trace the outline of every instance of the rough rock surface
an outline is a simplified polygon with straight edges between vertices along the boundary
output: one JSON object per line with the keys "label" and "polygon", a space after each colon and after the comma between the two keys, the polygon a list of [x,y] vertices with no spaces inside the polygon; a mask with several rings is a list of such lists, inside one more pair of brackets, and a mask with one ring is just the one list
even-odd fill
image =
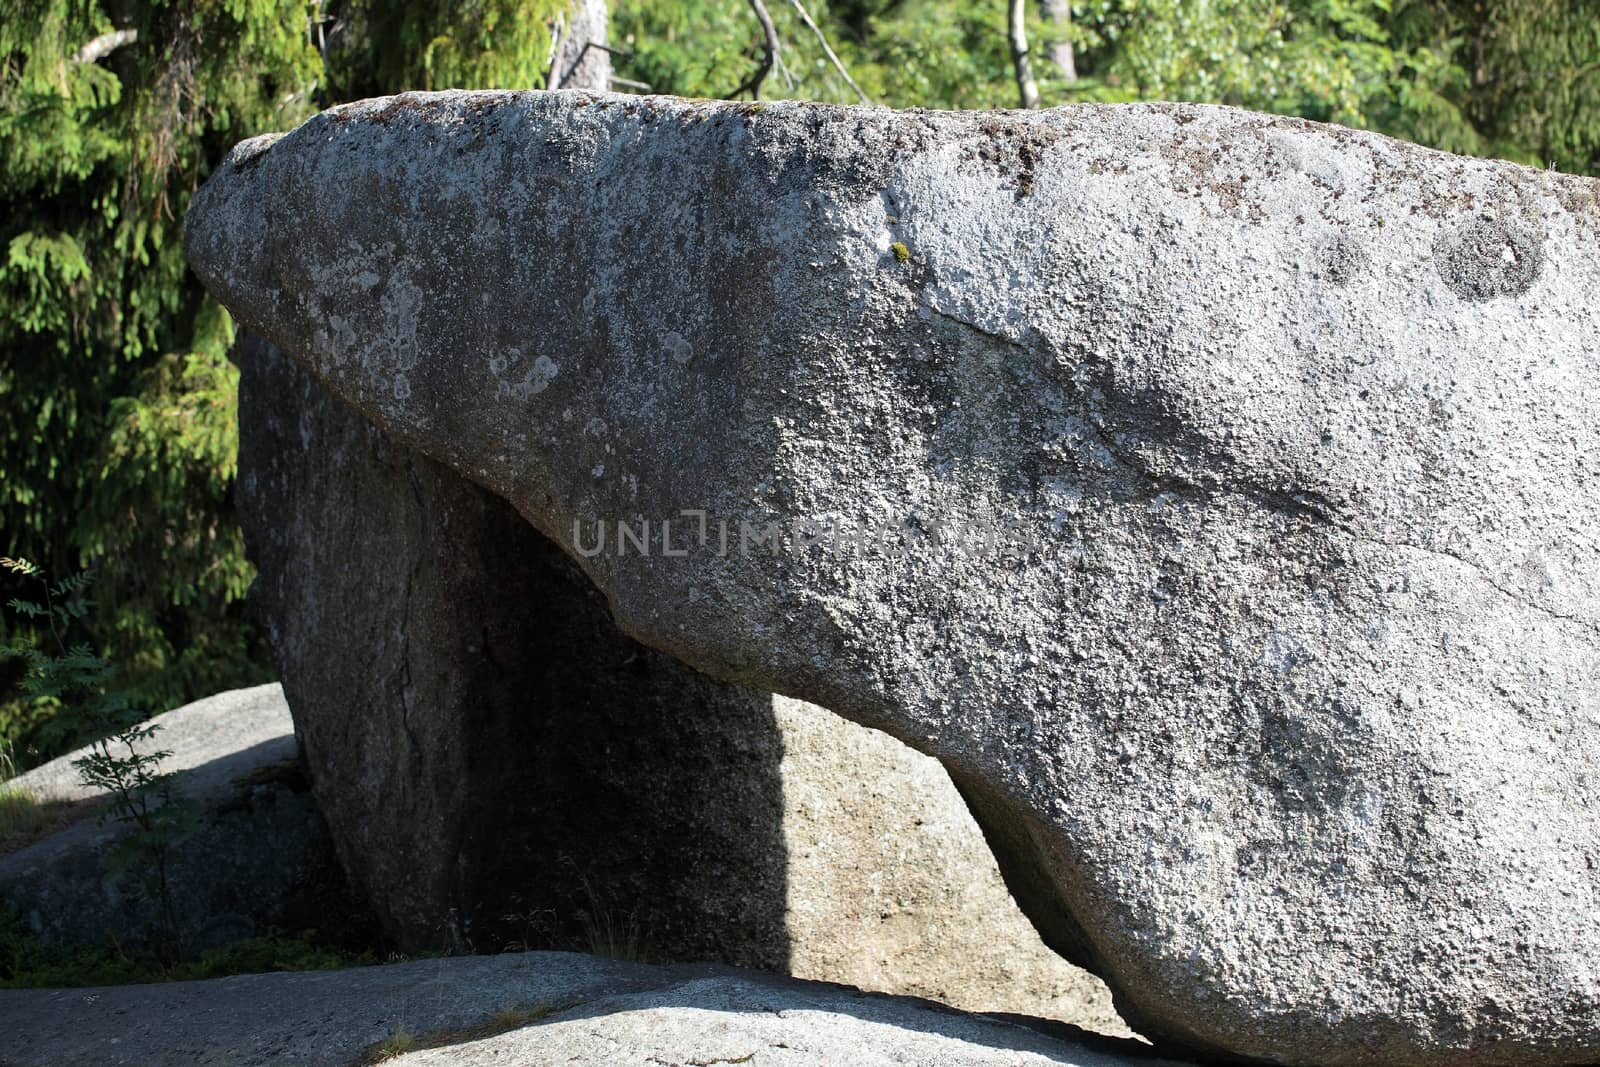
{"label": "rough rock surface", "polygon": [[624,950],[772,968],[786,964],[780,750],[770,696],[716,682],[620,634],[595,590],[554,544],[527,525],[507,503],[394,441],[323,391],[305,371],[253,338],[240,346],[240,474],[236,499],[258,579],[252,594],[276,657],[318,798],[348,874],[394,940],[409,951],[497,951],[508,945],[575,947],[594,937]]}
{"label": "rough rock surface", "polygon": [[786,973],[881,992],[921,996],[965,1010],[1000,1011],[1061,1020],[1098,1033],[1126,1037],[1132,1033],[1114,1011],[1105,984],[1046,948],[1009,894],[976,823],[940,765],[879,731],[862,728],[812,704],[777,696],[773,712],[784,752],[779,768],[783,805],[785,926],[789,947]]}
{"label": "rough rock surface", "polygon": [[[1600,916],[1595,768],[1600,762],[1600,608],[1593,505],[1600,277],[1600,188],[1595,182],[1447,155],[1304,121],[1184,105],[1069,108],[1031,115],[907,113],[794,104],[747,106],[571,93],[406,95],[333,109],[282,138],[245,141],[192,202],[187,239],[194,269],[230,308],[398,439],[499,494],[578,559],[627,633],[717,677],[819,703],[939,757],[970,803],[1017,898],[1052,946],[1106,977],[1139,1030],[1206,1049],[1308,1064],[1580,1063],[1600,1055]],[[1014,523],[994,546],[949,533]],[[741,536],[782,522],[777,548]],[[816,524],[875,535],[818,541]]]}
{"label": "rough rock surface", "polygon": [[259,339],[246,337],[234,353],[241,368],[239,507],[260,581],[253,594],[293,700],[319,803],[338,839],[344,863],[397,941],[413,949],[610,946],[663,959],[711,959],[933,999],[971,1010],[1008,1010],[1126,1035],[1102,983],[1047,950],[1011,900],[977,829],[941,768],[895,741],[810,705],[715,682],[618,634],[596,591],[563,555],[497,498],[407,450],[333,399],[304,371]]}
{"label": "rough rock surface", "polygon": [[[150,742],[155,748],[170,751],[158,769],[182,775],[182,786],[189,795],[206,799],[226,795],[240,779],[270,767],[295,763],[298,753],[290,716],[278,684],[274,683],[219,693],[157,715],[146,724],[159,728]],[[50,761],[11,779],[9,784],[28,790],[40,799],[74,801],[100,797],[100,791],[84,783],[73,761],[89,753],[87,746]]]}
{"label": "rough rock surface", "polygon": [[382,1060],[391,1064],[565,1064],[622,1067],[748,1062],[753,1064],[862,1065],[914,1064],[942,1067],[1176,1067],[1136,1042],[1094,1037],[1068,1027],[1018,1018],[968,1015],[912,998],[895,998],[713,965],[650,966],[566,953],[537,952],[433,959],[336,971],[261,974],[204,981],[91,989],[0,991],[0,1061],[10,1067],[125,1064],[140,1067],[343,1067],[372,1060],[377,1044],[408,1034],[418,1051]]}
{"label": "rough rock surface", "polygon": [[[320,925],[329,900],[342,898],[343,889],[326,826],[307,788],[280,688],[274,684],[227,692],[169,711],[150,721],[161,727],[151,745],[173,752],[161,769],[175,772],[183,794],[199,804],[203,814],[197,831],[174,848],[169,881],[186,950],[195,952],[266,932],[272,926],[295,929]],[[158,917],[158,902],[142,890],[140,870],[115,878],[106,869],[102,856],[125,828],[97,817],[104,795],[81,784],[71,761],[86,752],[80,749],[17,777],[11,784],[28,790],[44,801],[76,801],[85,805],[80,818],[57,832],[0,859],[0,903],[13,908],[42,941],[90,944],[137,935]]]}

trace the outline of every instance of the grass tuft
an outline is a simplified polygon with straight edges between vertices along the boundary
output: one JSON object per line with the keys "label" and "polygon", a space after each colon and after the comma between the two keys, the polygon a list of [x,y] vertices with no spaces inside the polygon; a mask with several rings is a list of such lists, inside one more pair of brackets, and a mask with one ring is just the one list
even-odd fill
{"label": "grass tuft", "polygon": [[607,909],[595,907],[579,915],[590,954],[619,962],[652,963],[654,954],[653,946],[649,937],[635,916],[619,914]]}
{"label": "grass tuft", "polygon": [[403,1025],[398,1025],[393,1035],[367,1048],[357,1060],[358,1067],[371,1067],[414,1051],[452,1046],[485,1039],[540,1023],[571,1007],[541,1001],[528,1004],[514,1004],[501,1009],[488,1021],[470,1026],[413,1034]]}
{"label": "grass tuft", "polygon": [[542,1002],[534,1004],[509,1006],[498,1011],[487,1026],[498,1032],[506,1032],[522,1028],[545,1020],[560,1010],[557,1006]]}
{"label": "grass tuft", "polygon": [[0,783],[0,838],[29,832],[37,827],[42,820],[43,806],[30,790],[8,783]]}
{"label": "grass tuft", "polygon": [[396,1058],[416,1049],[418,1042],[417,1036],[408,1031],[404,1026],[399,1026],[391,1036],[378,1043],[373,1050],[371,1062],[380,1063]]}

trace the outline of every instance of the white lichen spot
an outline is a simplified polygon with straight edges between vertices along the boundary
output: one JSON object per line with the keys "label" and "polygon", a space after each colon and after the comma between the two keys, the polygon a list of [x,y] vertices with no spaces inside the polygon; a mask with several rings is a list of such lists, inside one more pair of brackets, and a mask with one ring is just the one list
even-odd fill
{"label": "white lichen spot", "polygon": [[559,372],[559,366],[547,356],[540,355],[535,361],[528,379],[534,393],[542,392],[557,376]]}
{"label": "white lichen spot", "polygon": [[593,466],[592,473],[595,478],[600,478],[604,476],[606,470],[605,465],[603,463]]}
{"label": "white lichen spot", "polygon": [[327,323],[330,334],[328,347],[325,351],[336,363],[341,362],[347,353],[354,352],[358,346],[357,335],[351,323],[339,315],[329,315]]}
{"label": "white lichen spot", "polygon": [[404,275],[392,277],[380,300],[383,339],[387,344],[392,362],[399,370],[408,371],[414,367],[418,356],[417,329],[422,300],[420,290]]}
{"label": "white lichen spot", "polygon": [[673,360],[680,365],[685,365],[693,359],[694,349],[692,343],[676,331],[668,331],[661,339],[663,345]]}
{"label": "white lichen spot", "polygon": [[539,356],[521,382],[500,381],[496,388],[496,399],[510,397],[525,400],[544,391],[557,376],[560,367],[546,356]]}
{"label": "white lichen spot", "polygon": [[589,420],[585,427],[585,432],[592,436],[598,437],[604,435],[608,428],[606,422],[597,416]]}
{"label": "white lichen spot", "polygon": [[501,376],[512,366],[521,361],[522,352],[516,348],[511,348],[501,353],[497,353],[490,358],[488,364],[491,373],[497,377]]}

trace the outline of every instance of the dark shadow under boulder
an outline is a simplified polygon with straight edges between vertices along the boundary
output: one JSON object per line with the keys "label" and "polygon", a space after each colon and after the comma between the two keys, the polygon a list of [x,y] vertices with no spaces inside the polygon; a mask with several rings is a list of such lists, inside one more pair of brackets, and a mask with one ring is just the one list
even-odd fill
{"label": "dark shadow under boulder", "polygon": [[592,946],[615,952],[781,968],[786,962],[780,747],[770,696],[715,682],[619,633],[593,584],[503,500],[402,447],[323,391],[308,374],[265,343],[247,336],[236,349],[241,371],[239,505],[251,558],[261,575],[253,592],[280,668],[314,786],[345,867],[396,943],[409,950],[492,951],[507,946]]}

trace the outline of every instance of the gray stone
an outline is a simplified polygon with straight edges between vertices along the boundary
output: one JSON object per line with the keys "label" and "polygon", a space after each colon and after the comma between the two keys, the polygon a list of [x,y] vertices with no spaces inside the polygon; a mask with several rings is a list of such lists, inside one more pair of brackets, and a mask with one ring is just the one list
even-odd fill
{"label": "gray stone", "polygon": [[1111,1036],[1133,1036],[1114,1010],[1105,984],[1046,948],[1008,892],[980,831],[940,764],[880,732],[862,728],[814,705],[778,696],[773,709],[784,755],[779,767],[783,807],[785,927],[789,948],[786,972],[802,978],[836,982],[880,992],[924,997],[968,1011],[999,1011],[1058,1020]]}
{"label": "gray stone", "polygon": [[317,796],[348,876],[404,951],[499,951],[508,945],[569,948],[590,946],[781,969],[787,962],[779,743],[770,696],[718,683],[620,634],[595,589],[559,550],[499,498],[397,443],[321,390],[309,374],[254,338],[235,351],[241,372],[238,507],[257,581],[251,594],[279,667]]}
{"label": "gray stone", "polygon": [[12,1067],[59,1067],[66,1064],[133,1065],[140,1067],[279,1067],[347,1067],[403,1033],[418,1050],[382,1061],[387,1063],[639,1065],[733,1062],[755,1050],[754,1064],[917,1064],[929,1067],[1013,1067],[1054,1064],[1070,1067],[1174,1067],[1136,1042],[1099,1038],[1056,1024],[959,1013],[925,1001],[865,994],[852,989],[708,965],[653,966],[564,953],[538,952],[434,959],[336,971],[262,974],[202,981],[92,989],[0,991],[0,1031],[6,1034],[4,1061]]}
{"label": "gray stone", "polygon": [[[275,683],[220,693],[157,715],[146,724],[159,729],[151,740],[151,747],[172,752],[160,765],[159,770],[179,774],[186,794],[201,799],[218,799],[230,795],[239,779],[269,768],[294,762],[299,758],[291,721],[280,687]],[[84,783],[73,762],[90,752],[87,746],[50,761],[11,779],[9,784],[29,791],[41,800],[78,801],[103,796],[99,790]]]}
{"label": "gray stone", "polygon": [[[174,847],[169,862],[169,883],[184,947],[190,954],[282,927],[299,930],[327,922],[329,902],[343,902],[343,890],[325,825],[307,788],[280,688],[274,684],[223,693],[165,713],[149,721],[160,728],[147,748],[171,751],[159,769],[174,772],[176,785],[201,814],[197,830]],[[137,939],[159,919],[159,899],[143,888],[148,871],[133,869],[119,875],[108,870],[103,857],[128,828],[101,816],[106,796],[81,783],[71,761],[87,753],[84,748],[16,777],[10,784],[28,790],[43,802],[70,801],[81,805],[80,818],[43,839],[0,858],[0,902],[18,913],[37,937],[48,943],[96,944]]]}
{"label": "gray stone", "polygon": [[717,683],[619,635],[594,590],[556,548],[495,497],[405,449],[332,399],[309,375],[257,338],[245,337],[234,354],[241,368],[239,510],[259,579],[252,596],[292,696],[320,804],[338,839],[344,865],[396,942],[411,949],[604,948],[672,960],[711,959],[938,1000],[960,1007],[1046,1016],[1125,1036],[1102,983],[1047,950],[1010,900],[980,834],[938,763],[817,707]]}
{"label": "gray stone", "polygon": [[[1583,1063],[1600,1053],[1600,916],[1594,769],[1600,755],[1593,475],[1600,200],[1595,182],[1445,154],[1303,121],[1185,105],[1069,108],[1029,115],[906,113],[797,104],[748,106],[568,93],[407,95],[330,110],[284,138],[244,142],[192,202],[187,239],[194,269],[226,305],[398,439],[501,496],[577,559],[627,633],[718,678],[822,704],[939,758],[973,809],[1017,898],[1051,946],[1105,976],[1140,1032],[1207,1050],[1309,1064]],[[814,526],[896,527],[891,537],[815,543]],[[778,549],[739,537],[784,522]],[[996,546],[947,536],[1001,525]],[[648,523],[647,550],[616,535]]]}

